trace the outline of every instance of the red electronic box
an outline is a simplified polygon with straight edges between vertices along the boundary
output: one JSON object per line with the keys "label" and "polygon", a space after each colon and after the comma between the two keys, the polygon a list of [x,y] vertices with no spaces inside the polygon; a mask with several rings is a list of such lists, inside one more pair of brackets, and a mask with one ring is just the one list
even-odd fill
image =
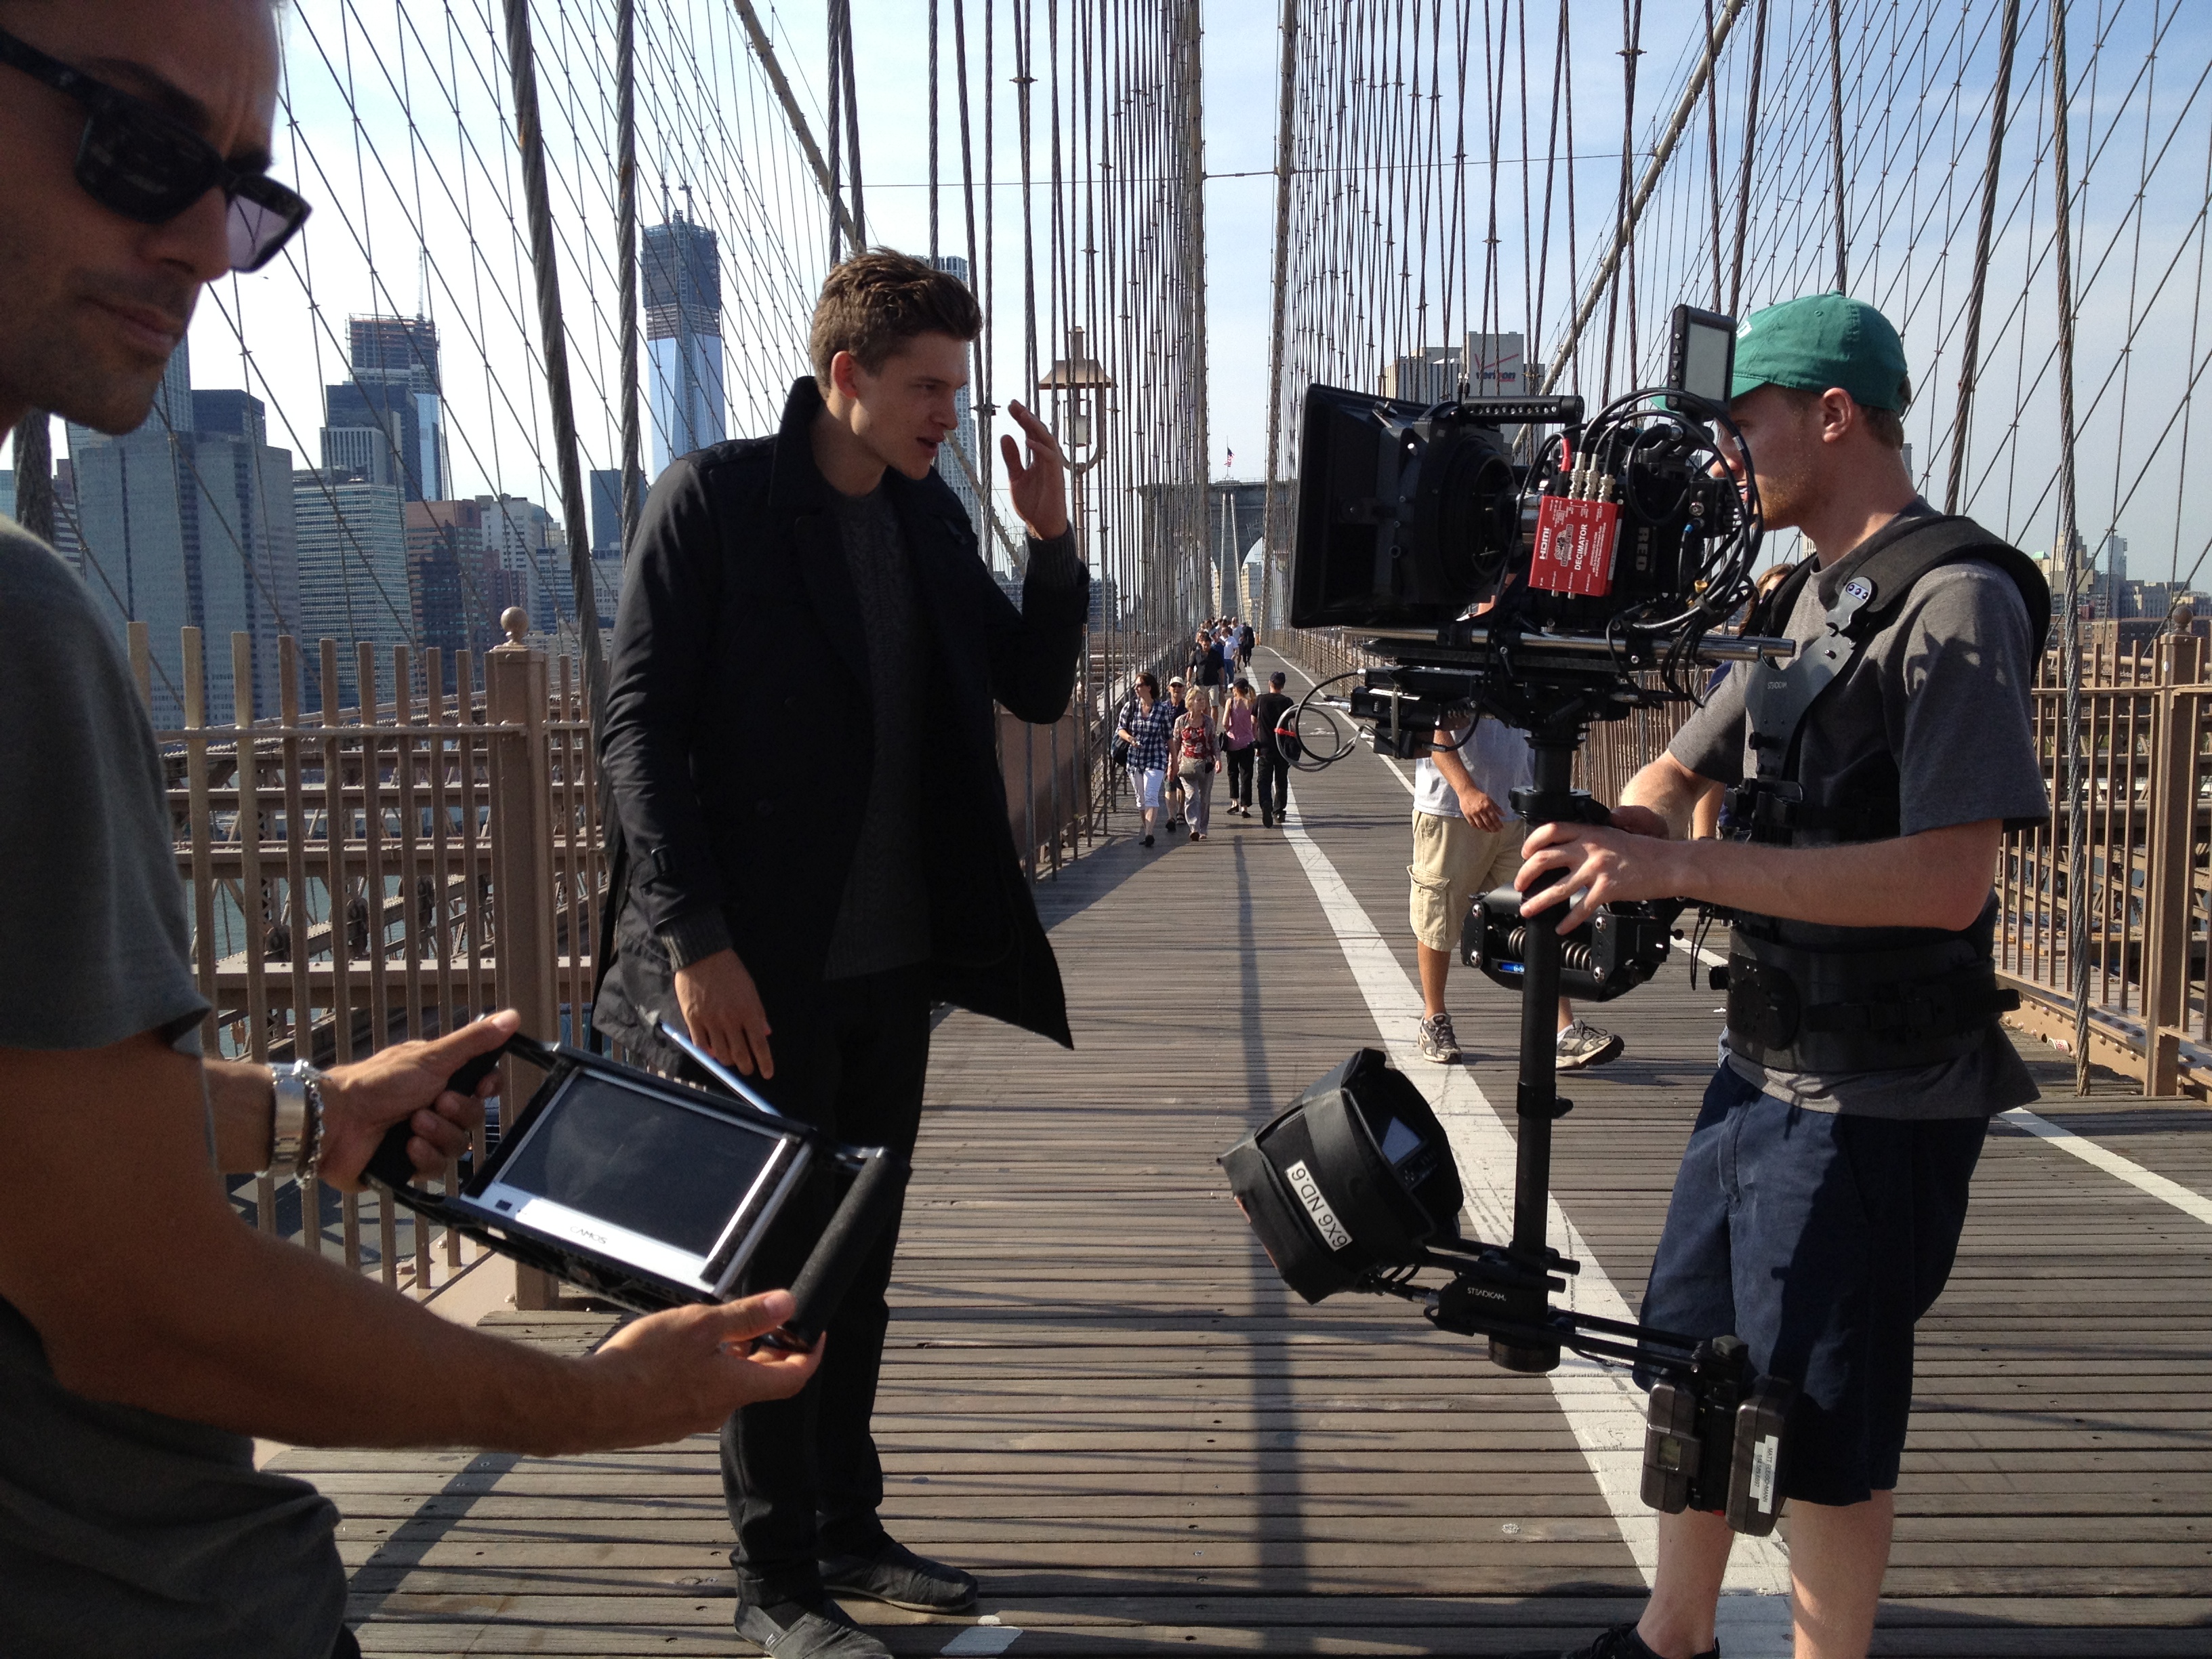
{"label": "red electronic box", "polygon": [[1547,495],[1541,500],[1528,580],[1532,587],[1567,594],[1602,597],[1609,592],[1618,533],[1618,503]]}

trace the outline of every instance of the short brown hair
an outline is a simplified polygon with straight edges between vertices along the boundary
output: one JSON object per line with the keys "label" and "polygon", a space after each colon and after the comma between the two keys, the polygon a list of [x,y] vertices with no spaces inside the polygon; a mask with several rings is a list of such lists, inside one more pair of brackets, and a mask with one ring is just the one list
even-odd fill
{"label": "short brown hair", "polygon": [[[1880,443],[1894,451],[1902,451],[1905,442],[1902,409],[1893,410],[1856,403],[1853,400],[1869,432]],[[1809,390],[1775,385],[1771,388],[1781,393],[1800,414],[1825,394]],[[1908,408],[1913,393],[1908,379],[1901,383],[1900,393],[1902,404]]]}
{"label": "short brown hair", "polygon": [[965,343],[975,339],[981,331],[981,316],[974,295],[963,280],[921,259],[883,246],[860,252],[834,267],[824,283],[811,325],[810,351],[816,374],[826,391],[833,360],[839,351],[848,352],[872,374],[907,342],[924,333],[944,333]]}

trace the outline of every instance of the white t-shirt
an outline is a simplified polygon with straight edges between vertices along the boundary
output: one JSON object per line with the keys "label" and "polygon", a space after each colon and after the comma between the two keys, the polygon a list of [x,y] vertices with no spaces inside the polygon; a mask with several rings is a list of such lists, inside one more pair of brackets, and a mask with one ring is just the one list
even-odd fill
{"label": "white t-shirt", "polygon": [[[1456,750],[1476,786],[1493,799],[1501,812],[1510,817],[1510,793],[1516,787],[1529,787],[1533,781],[1532,757],[1525,733],[1484,714],[1458,733]],[[1431,757],[1425,756],[1416,763],[1414,776],[1414,810],[1431,815],[1453,818],[1464,817],[1455,791]],[[1439,727],[1439,738],[1449,742],[1452,732]]]}

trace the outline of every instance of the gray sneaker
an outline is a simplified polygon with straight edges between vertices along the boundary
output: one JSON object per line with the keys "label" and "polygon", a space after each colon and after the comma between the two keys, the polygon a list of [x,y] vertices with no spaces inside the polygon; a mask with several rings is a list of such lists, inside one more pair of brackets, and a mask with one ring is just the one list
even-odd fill
{"label": "gray sneaker", "polygon": [[1557,1035],[1556,1063],[1558,1069],[1572,1070],[1606,1064],[1619,1057],[1626,1046],[1621,1037],[1578,1018]]}
{"label": "gray sneaker", "polygon": [[1448,1012],[1422,1018],[1419,1025],[1418,1049],[1424,1058],[1434,1062],[1445,1064],[1458,1063],[1462,1060],[1462,1053],[1457,1042],[1450,1016]]}

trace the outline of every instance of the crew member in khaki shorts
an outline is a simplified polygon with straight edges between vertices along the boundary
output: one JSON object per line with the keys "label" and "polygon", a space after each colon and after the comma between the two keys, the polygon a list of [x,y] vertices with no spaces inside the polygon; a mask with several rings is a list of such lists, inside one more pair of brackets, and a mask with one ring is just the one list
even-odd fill
{"label": "crew member in khaki shorts", "polygon": [[[1424,1002],[1418,1042],[1423,1057],[1439,1063],[1455,1063],[1463,1058],[1443,999],[1449,971],[1466,918],[1479,894],[1511,884],[1522,862],[1522,827],[1507,814],[1510,791],[1531,781],[1528,745],[1523,734],[1485,714],[1463,728],[1439,728],[1432,751],[1416,764],[1409,908]],[[1618,1057],[1624,1046],[1620,1036],[1576,1019],[1570,1000],[1559,999],[1557,1064],[1566,1070],[1601,1064]]]}

